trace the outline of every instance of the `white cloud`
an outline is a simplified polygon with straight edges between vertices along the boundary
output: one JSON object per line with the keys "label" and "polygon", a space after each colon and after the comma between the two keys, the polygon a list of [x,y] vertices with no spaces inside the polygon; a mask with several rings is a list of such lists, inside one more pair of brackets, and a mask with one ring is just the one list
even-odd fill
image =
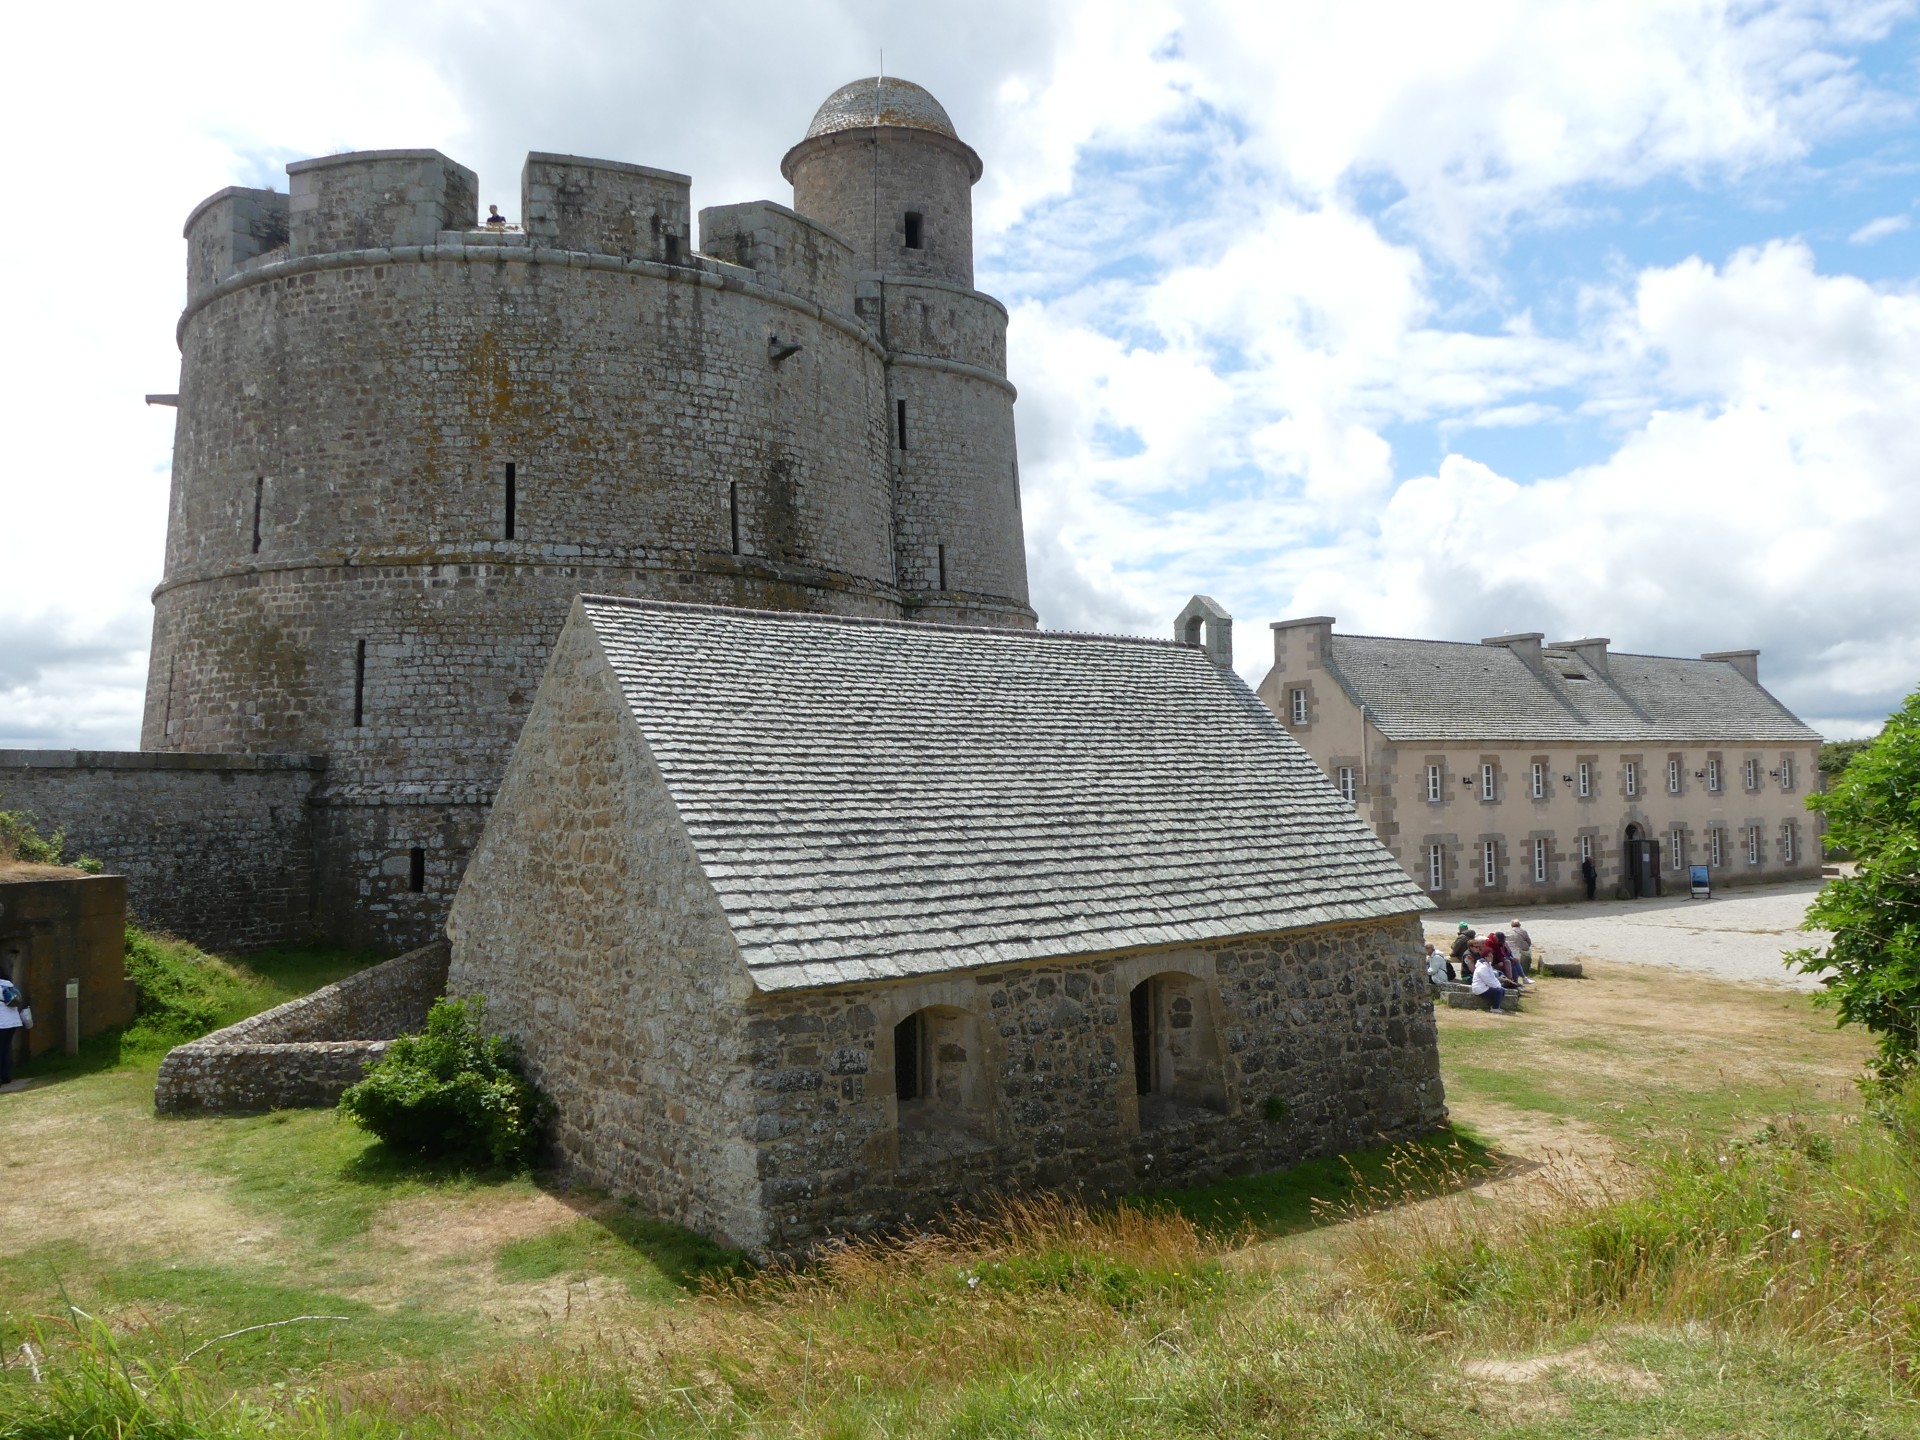
{"label": "white cloud", "polygon": [[1849,237],[1850,244],[1867,245],[1909,229],[1911,222],[1907,215],[1890,215],[1873,220],[1855,230]]}

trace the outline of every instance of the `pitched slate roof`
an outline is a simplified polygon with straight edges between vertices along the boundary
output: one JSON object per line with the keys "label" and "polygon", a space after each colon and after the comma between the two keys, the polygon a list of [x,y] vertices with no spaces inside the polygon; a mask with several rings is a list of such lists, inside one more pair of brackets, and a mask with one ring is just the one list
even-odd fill
{"label": "pitched slate roof", "polygon": [[759,987],[769,991],[947,972],[985,965],[1220,938],[1416,912],[1431,904],[1248,688],[1193,648],[1168,642],[769,613],[586,596],[581,600]]}
{"label": "pitched slate roof", "polygon": [[1335,634],[1331,635],[1331,672],[1386,737],[1395,740],[1617,742],[1818,742],[1821,737],[1728,662],[1608,652],[1606,671],[1597,670],[1572,651],[1547,648],[1538,674],[1507,646]]}

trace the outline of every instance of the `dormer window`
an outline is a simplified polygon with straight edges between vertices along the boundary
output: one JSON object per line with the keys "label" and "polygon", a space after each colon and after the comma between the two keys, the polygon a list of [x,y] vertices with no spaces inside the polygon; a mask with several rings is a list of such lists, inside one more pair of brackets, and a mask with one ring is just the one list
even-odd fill
{"label": "dormer window", "polygon": [[919,212],[906,212],[904,218],[904,242],[905,248],[917,250],[923,248],[923,215]]}

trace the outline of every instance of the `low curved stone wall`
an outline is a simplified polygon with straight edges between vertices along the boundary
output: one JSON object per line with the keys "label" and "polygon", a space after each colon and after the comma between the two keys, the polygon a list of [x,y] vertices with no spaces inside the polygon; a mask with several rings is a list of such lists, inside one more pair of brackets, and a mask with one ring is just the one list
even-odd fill
{"label": "low curved stone wall", "polygon": [[242,1113],[331,1106],[386,1051],[393,1037],[421,1028],[434,1001],[444,993],[449,959],[448,943],[443,939],[172,1050],[160,1064],[154,1102],[158,1112]]}

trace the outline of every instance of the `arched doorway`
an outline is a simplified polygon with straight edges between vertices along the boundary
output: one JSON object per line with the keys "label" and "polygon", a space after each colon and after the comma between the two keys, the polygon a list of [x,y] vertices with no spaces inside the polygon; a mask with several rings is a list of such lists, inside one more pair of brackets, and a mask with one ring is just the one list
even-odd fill
{"label": "arched doorway", "polygon": [[1134,1075],[1141,1129],[1146,1130],[1196,1116],[1196,1112],[1226,1113],[1226,1093],[1214,1028],[1211,999],[1204,981],[1185,973],[1169,971],[1145,979],[1132,989],[1129,998]]}

